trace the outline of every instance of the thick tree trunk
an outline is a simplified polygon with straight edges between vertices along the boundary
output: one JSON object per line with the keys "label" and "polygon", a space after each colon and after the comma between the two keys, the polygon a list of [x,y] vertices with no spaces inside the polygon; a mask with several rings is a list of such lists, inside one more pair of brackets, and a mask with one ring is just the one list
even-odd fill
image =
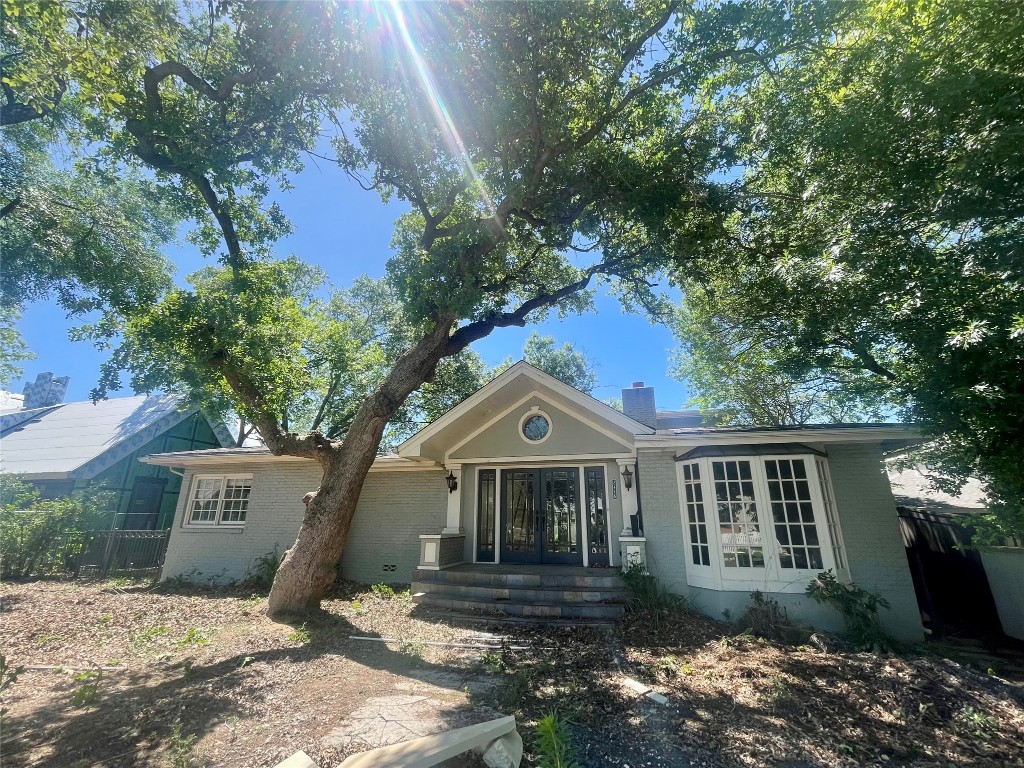
{"label": "thick tree trunk", "polygon": [[[275,578],[269,600],[269,613],[273,615],[296,614],[316,609],[336,578],[337,570],[369,464],[355,456],[350,463],[343,460],[347,451],[342,450],[325,467],[320,487],[309,503],[295,543],[286,553]],[[376,451],[375,446],[370,455],[369,465],[373,460]]]}
{"label": "thick tree trunk", "polygon": [[299,614],[316,609],[336,578],[338,567],[365,478],[375,459],[386,424],[410,394],[432,376],[440,359],[451,352],[449,334],[454,318],[443,318],[436,325],[435,330],[399,359],[388,378],[362,403],[342,444],[317,447],[317,456],[324,469],[321,485],[309,503],[295,543],[285,554],[274,581],[269,598],[268,613],[273,616]]}

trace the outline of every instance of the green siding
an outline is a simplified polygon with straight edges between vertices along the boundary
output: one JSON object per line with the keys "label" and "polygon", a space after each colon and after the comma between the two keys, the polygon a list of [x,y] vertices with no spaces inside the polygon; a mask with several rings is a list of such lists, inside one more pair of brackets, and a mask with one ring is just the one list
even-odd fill
{"label": "green siding", "polygon": [[174,451],[207,449],[221,446],[205,418],[198,414],[194,414],[107,468],[88,481],[75,481],[74,490],[94,489],[100,488],[113,494],[111,509],[117,513],[126,513],[135,483],[140,478],[166,478],[157,525],[158,529],[171,528],[181,488],[181,477],[173,473],[166,467],[158,467],[142,463],[139,459],[147,455]]}

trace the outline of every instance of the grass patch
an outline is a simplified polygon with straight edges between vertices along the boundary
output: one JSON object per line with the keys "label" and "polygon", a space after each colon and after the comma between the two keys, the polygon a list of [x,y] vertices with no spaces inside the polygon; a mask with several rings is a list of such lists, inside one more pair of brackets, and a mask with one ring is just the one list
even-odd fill
{"label": "grass patch", "polygon": [[311,641],[312,637],[306,623],[304,623],[300,626],[295,628],[286,636],[289,641],[303,645],[307,644]]}
{"label": "grass patch", "polygon": [[76,706],[82,707],[91,705],[98,699],[102,680],[102,670],[97,669],[84,672],[75,675],[73,679],[76,685],[72,693],[72,703]]}

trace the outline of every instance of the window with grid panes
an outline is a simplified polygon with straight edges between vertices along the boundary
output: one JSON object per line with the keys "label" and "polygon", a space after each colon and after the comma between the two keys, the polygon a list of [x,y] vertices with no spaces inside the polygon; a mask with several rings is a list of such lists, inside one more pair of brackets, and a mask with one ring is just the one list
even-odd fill
{"label": "window with grid panes", "polygon": [[844,574],[846,562],[836,508],[825,459],[812,456],[763,456],[728,458],[695,458],[678,464],[681,510],[687,556],[687,578],[690,585],[716,588],[800,591],[815,572],[830,568]]}
{"label": "window with grid panes", "polygon": [[805,463],[803,459],[769,459],[764,462],[766,482],[768,486],[779,561],[782,568],[820,570],[824,568]]}
{"label": "window with grid panes", "polygon": [[188,507],[187,525],[208,526],[224,525],[229,526],[240,526],[245,524],[251,488],[251,476],[199,476],[194,479]]}
{"label": "window with grid panes", "polygon": [[711,461],[723,564],[727,568],[763,568],[765,564],[764,551],[750,460]]}
{"label": "window with grid panes", "polygon": [[711,566],[710,547],[708,537],[708,531],[700,472],[700,466],[697,462],[683,465],[683,492],[690,546],[690,558],[693,565],[702,566]]}

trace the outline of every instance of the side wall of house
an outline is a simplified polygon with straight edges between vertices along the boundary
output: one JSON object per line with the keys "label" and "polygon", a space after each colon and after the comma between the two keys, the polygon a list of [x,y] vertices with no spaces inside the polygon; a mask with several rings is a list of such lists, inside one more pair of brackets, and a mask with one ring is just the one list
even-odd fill
{"label": "side wall of house", "polygon": [[[880,616],[888,631],[905,640],[922,640],[923,633],[918,606],[903,546],[891,490],[882,469],[880,447],[876,445],[844,445],[828,446],[830,471],[853,580],[865,588],[882,593],[893,607]],[[690,597],[701,612],[716,618],[738,619],[750,604],[750,591],[721,591],[688,586],[686,575],[686,559],[674,456],[672,452],[640,452],[639,457],[642,509],[649,569],[670,591]],[[798,593],[770,593],[792,619],[828,631],[842,629],[841,617],[832,609],[819,604]]]}
{"label": "side wall of house", "polygon": [[828,446],[829,465],[852,581],[869,591],[878,592],[889,601],[891,609],[880,611],[880,617],[886,629],[898,638],[911,641],[920,641],[925,637],[890,483],[884,469],[881,447],[877,444],[840,444]]}
{"label": "side wall of house", "polygon": [[[247,465],[232,464],[212,465],[185,474],[161,578],[180,577],[198,581],[222,582],[245,579],[257,558],[276,549],[280,555],[294,542],[304,511],[302,496],[319,485],[320,469],[312,463],[279,462]],[[342,578],[369,583],[407,581],[419,558],[419,534],[444,526],[447,491],[440,471],[422,472],[373,472],[366,479],[340,567]],[[190,490],[195,474],[252,474],[252,488],[245,527],[188,527],[183,524]]]}

